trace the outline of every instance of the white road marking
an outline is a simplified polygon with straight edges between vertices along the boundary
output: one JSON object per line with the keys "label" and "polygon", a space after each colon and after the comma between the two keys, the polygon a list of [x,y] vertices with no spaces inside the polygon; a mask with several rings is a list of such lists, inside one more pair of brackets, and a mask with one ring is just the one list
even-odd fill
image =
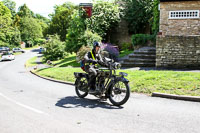
{"label": "white road marking", "polygon": [[47,114],[39,110],[33,108],[29,106],[25,105],[13,100],[10,98],[6,96],[1,93],[0,92],[0,96],[1,96],[8,100],[9,101],[14,103],[22,107],[32,111],[36,113],[43,114]]}

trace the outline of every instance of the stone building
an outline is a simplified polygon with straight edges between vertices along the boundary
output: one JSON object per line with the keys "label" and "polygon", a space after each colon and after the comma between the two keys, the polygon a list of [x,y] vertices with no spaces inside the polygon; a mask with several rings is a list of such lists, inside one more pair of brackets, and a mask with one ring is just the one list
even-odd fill
{"label": "stone building", "polygon": [[200,68],[200,0],[160,0],[160,31],[158,37],[157,35],[156,54],[156,66],[159,67],[183,68],[190,68],[194,67],[196,68]]}

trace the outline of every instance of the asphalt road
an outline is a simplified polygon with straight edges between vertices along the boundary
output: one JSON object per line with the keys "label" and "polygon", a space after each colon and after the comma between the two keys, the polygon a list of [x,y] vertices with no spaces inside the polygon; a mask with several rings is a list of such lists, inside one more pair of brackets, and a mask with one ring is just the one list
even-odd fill
{"label": "asphalt road", "polygon": [[0,133],[71,133],[75,132],[88,133],[161,133],[200,133],[200,103],[196,102],[181,101],[158,98],[154,98],[144,95],[132,94],[128,102],[121,107],[112,106],[109,101],[103,102],[92,96],[85,97],[88,99],[81,99],[76,96],[73,86],[53,82],[34,76],[24,68],[25,61],[32,57],[37,55],[37,52],[28,52],[22,55],[18,55],[14,61],[0,62]]}

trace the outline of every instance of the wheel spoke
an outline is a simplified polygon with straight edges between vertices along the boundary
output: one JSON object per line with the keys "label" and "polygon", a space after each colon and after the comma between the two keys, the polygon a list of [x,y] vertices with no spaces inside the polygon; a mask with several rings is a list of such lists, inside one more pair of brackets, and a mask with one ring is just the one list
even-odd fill
{"label": "wheel spoke", "polygon": [[126,96],[126,92],[127,92],[125,84],[122,82],[120,81],[116,83],[112,90],[112,99],[117,102],[121,102]]}

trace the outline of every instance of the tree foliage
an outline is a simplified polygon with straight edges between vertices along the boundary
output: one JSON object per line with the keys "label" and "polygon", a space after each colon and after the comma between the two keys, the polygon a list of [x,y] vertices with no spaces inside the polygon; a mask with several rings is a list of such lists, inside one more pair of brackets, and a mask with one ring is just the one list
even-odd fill
{"label": "tree foliage", "polygon": [[12,16],[15,16],[16,12],[15,9],[16,11],[16,3],[14,1],[10,0],[2,0],[3,4],[7,7],[9,8],[7,9],[10,9]]}
{"label": "tree foliage", "polygon": [[68,34],[66,36],[66,50],[69,52],[76,52],[83,46],[90,46],[92,45],[94,41],[100,41],[103,39],[96,33],[91,32],[88,28],[87,30],[86,27],[85,23],[84,18],[82,18],[78,10],[72,15],[72,20],[70,24],[70,26],[68,30]]}
{"label": "tree foliage", "polygon": [[9,46],[10,45],[19,45],[20,39],[20,33],[18,29],[12,26],[11,12],[10,11],[1,1],[0,4],[0,41],[1,45]]}
{"label": "tree foliage", "polygon": [[34,13],[30,10],[26,4],[23,5],[19,7],[19,12],[17,13],[19,17],[20,16],[21,18],[26,17],[30,17],[28,18],[33,17],[34,17]]}
{"label": "tree foliage", "polygon": [[55,6],[55,13],[51,15],[51,22],[48,30],[47,33],[52,35],[54,34],[58,34],[60,37],[61,41],[65,41],[67,32],[68,27],[69,29],[69,24],[71,21],[71,16],[75,10],[76,6],[69,2],[65,3],[64,4],[59,6]]}
{"label": "tree foliage", "polygon": [[66,50],[69,52],[77,52],[79,49],[83,44],[82,40],[81,39],[82,36],[84,35],[85,27],[84,19],[79,16],[79,13],[77,9],[73,14],[71,20],[72,18],[72,20],[69,27],[67,31],[68,31],[67,35],[66,36]]}
{"label": "tree foliage", "polygon": [[86,19],[86,24],[88,29],[89,29],[94,33],[96,33],[102,37],[106,40],[106,35],[109,39],[109,36],[110,30],[116,27],[120,20],[120,15],[121,11],[119,5],[112,2],[102,1],[96,1],[93,6],[92,17],[88,19]]}
{"label": "tree foliage", "polygon": [[[15,9],[16,3],[10,0],[3,0],[3,2],[0,2],[0,40],[1,46],[7,46],[12,47],[17,46],[20,44],[21,40],[29,43],[34,44],[34,42],[38,42],[43,35],[42,32],[43,31],[48,27],[49,20],[46,18],[38,14],[34,14],[27,6],[26,4],[22,5],[19,9],[19,12],[15,13]],[[11,14],[12,12],[12,16]]]}
{"label": "tree foliage", "polygon": [[36,19],[27,17],[25,17],[21,19],[20,24],[21,37],[22,39],[23,40],[27,42],[28,41],[33,41],[38,38],[41,38],[43,36],[42,33],[42,29],[40,25],[37,21]]}
{"label": "tree foliage", "polygon": [[133,34],[142,33],[144,33],[147,27],[152,23],[153,11],[153,0],[123,0],[125,3],[125,10],[124,8],[125,16],[125,20],[128,22],[129,32]]}
{"label": "tree foliage", "polygon": [[152,32],[156,35],[159,30],[159,24],[160,16],[160,12],[158,8],[159,8],[159,2],[160,4],[159,0],[154,0],[154,3],[153,7],[154,5],[153,10],[153,19]]}

